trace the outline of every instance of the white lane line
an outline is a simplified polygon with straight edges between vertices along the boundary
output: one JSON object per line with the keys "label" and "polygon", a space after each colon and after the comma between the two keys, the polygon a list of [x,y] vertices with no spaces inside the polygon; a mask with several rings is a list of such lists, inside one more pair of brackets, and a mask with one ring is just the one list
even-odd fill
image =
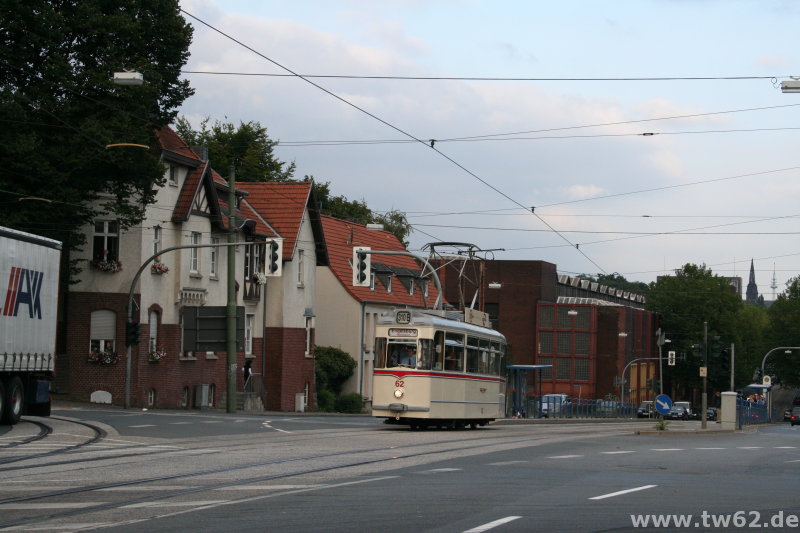
{"label": "white lane line", "polygon": [[518,519],[522,516],[509,516],[504,518],[496,520],[480,526],[467,530],[462,533],[481,533],[499,526]]}
{"label": "white lane line", "polygon": [[624,454],[635,453],[635,451],[610,451],[606,452],[599,452],[602,454],[612,455],[617,454]]}
{"label": "white lane line", "polygon": [[141,425],[132,425],[127,427],[132,428],[141,428],[152,427],[156,427],[156,425],[154,424],[143,424]]}
{"label": "white lane line", "polygon": [[785,462],[789,463],[793,463],[800,462],[800,460],[792,460],[788,461]]}
{"label": "white lane line", "polygon": [[658,485],[646,485],[644,486],[638,487],[624,490],[597,496],[588,498],[591,500],[600,500],[604,499],[618,496],[634,492],[645,490],[656,487]]}
{"label": "white lane line", "polygon": [[660,448],[656,449],[652,449],[652,451],[684,451],[684,449],[678,448]]}
{"label": "white lane line", "polygon": [[695,450],[723,450],[727,448],[722,447],[697,447],[699,448],[695,448]]}
{"label": "white lane line", "polygon": [[796,449],[796,447],[794,446],[778,446],[774,448],[777,449]]}
{"label": "white lane line", "polygon": [[463,470],[459,468],[440,468],[438,469],[433,469],[417,472],[415,473],[420,474],[431,474],[442,473],[458,471]]}
{"label": "white lane line", "polygon": [[526,463],[529,461],[519,460],[514,460],[510,461],[505,461],[501,462],[489,463],[488,466],[503,466],[517,464]]}
{"label": "white lane line", "polygon": [[271,422],[272,421],[268,420],[262,423],[262,425],[265,429],[269,429],[284,433],[293,433],[290,431],[288,431],[277,428],[271,426]]}
{"label": "white lane line", "polygon": [[548,459],[566,459],[583,457],[583,455],[562,455],[560,456],[553,456],[545,457]]}

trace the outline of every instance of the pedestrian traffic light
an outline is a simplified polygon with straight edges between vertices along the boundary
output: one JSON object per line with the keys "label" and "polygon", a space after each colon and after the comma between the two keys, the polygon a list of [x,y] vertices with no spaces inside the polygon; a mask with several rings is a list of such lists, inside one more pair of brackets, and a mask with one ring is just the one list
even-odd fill
{"label": "pedestrian traffic light", "polygon": [[353,247],[353,286],[369,287],[371,284],[371,255],[367,252],[371,251],[369,247]]}
{"label": "pedestrian traffic light", "polygon": [[126,322],[126,346],[131,346],[140,344],[140,323],[132,322]]}
{"label": "pedestrian traffic light", "polygon": [[266,273],[267,276],[272,276],[277,277],[281,276],[282,264],[282,240],[274,239],[268,242]]}
{"label": "pedestrian traffic light", "polygon": [[676,352],[674,351],[668,351],[668,366],[675,366],[676,362]]}

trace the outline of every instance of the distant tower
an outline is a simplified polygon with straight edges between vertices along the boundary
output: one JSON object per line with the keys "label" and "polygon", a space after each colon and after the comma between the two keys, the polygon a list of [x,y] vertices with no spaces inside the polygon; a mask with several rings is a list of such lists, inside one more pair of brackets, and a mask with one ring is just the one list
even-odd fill
{"label": "distant tower", "polygon": [[746,291],[746,302],[749,304],[757,304],[758,300],[758,291],[755,279],[754,266],[752,258],[751,263],[749,280]]}
{"label": "distant tower", "polygon": [[772,281],[770,287],[773,291],[773,302],[776,298],[776,294],[775,292],[777,288],[777,283],[775,271],[775,264],[773,264],[773,274]]}

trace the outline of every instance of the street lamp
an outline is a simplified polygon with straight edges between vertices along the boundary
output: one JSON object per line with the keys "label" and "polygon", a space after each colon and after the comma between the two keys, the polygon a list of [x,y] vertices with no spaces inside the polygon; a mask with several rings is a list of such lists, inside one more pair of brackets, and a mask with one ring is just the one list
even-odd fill
{"label": "street lamp", "polygon": [[789,80],[781,82],[781,89],[783,93],[800,93],[800,80],[796,79],[791,79],[793,80]]}
{"label": "street lamp", "polygon": [[143,76],[141,73],[133,71],[125,71],[123,72],[115,72],[112,79],[114,84],[121,85],[133,85],[137,86],[143,84]]}

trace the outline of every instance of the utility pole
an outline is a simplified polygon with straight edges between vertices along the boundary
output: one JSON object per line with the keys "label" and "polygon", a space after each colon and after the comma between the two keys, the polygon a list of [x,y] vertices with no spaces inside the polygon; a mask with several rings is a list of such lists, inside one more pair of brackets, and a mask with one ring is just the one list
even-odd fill
{"label": "utility pole", "polygon": [[[235,273],[235,250],[233,246],[229,246],[227,252],[227,302],[226,315],[227,343],[226,347],[227,351],[227,391],[226,412],[231,413],[236,413],[237,350],[236,341],[236,306]],[[229,210],[228,233],[228,240],[229,244],[236,242],[236,220],[235,169],[231,163],[229,173],[229,185],[228,206]]]}
{"label": "utility pole", "polygon": [[703,380],[703,388],[701,406],[701,429],[707,429],[707,385],[708,363],[708,324],[707,320],[704,324],[704,367],[705,371],[702,376]]}

